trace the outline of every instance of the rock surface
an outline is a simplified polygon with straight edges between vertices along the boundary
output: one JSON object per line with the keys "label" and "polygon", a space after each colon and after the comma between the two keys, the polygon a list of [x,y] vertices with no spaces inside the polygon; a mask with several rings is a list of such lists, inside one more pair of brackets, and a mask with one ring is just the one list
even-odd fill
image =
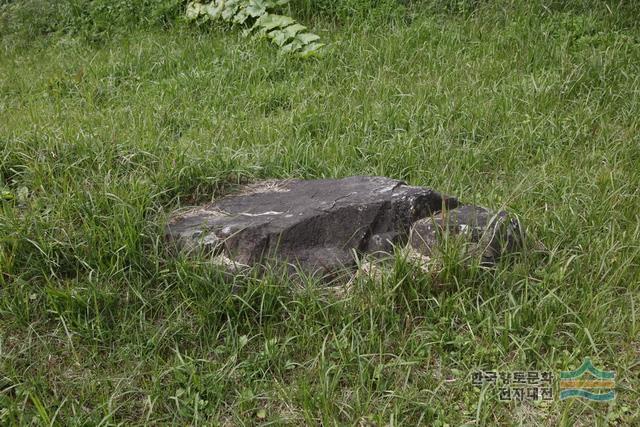
{"label": "rock surface", "polygon": [[445,209],[452,209],[460,205],[455,198],[444,196],[429,188],[409,186],[400,181],[382,177],[367,177],[358,176],[341,179],[298,181],[271,181],[252,186],[242,193],[223,198],[207,206],[176,215],[168,224],[167,235],[179,247],[187,251],[198,250],[222,255],[233,262],[249,265],[257,265],[270,260],[283,261],[308,273],[325,275],[355,265],[355,255],[390,251],[394,244],[406,244],[412,224],[422,218],[430,217]]}
{"label": "rock surface", "polygon": [[430,257],[447,236],[461,236],[466,244],[467,255],[480,257],[481,264],[488,265],[494,265],[502,254],[517,250],[522,242],[522,232],[519,222],[505,211],[494,212],[485,208],[470,205],[466,205],[441,213],[434,217],[421,219],[415,222],[411,230],[410,245],[413,249],[423,256]]}

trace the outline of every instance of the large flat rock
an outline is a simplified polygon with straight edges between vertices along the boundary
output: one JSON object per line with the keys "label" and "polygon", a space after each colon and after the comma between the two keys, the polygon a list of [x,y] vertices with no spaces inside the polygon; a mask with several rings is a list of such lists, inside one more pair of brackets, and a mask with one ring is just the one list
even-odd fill
{"label": "large flat rock", "polygon": [[382,177],[354,176],[349,178],[302,181],[270,181],[251,186],[240,193],[223,198],[209,205],[184,212],[173,217],[167,228],[167,237],[186,251],[204,251],[222,255],[235,262],[248,265],[261,265],[269,261],[285,262],[308,273],[326,275],[354,265],[355,255],[390,251],[394,244],[406,244],[412,224],[422,218],[430,217],[444,209],[452,209],[460,205],[455,198],[444,196],[429,188],[410,186],[401,181]]}

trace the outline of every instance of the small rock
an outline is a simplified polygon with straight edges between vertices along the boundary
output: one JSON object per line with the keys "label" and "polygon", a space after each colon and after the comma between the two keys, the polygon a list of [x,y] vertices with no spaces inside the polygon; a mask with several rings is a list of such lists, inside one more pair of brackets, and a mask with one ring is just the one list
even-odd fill
{"label": "small rock", "polygon": [[518,220],[503,210],[496,212],[478,206],[466,205],[447,211],[443,211],[432,217],[419,220],[413,224],[410,237],[410,246],[417,252],[426,257],[431,257],[436,249],[447,236],[455,235],[462,236],[468,244],[466,248],[469,255],[479,256],[482,265],[494,265],[503,254],[516,251],[521,248],[523,234]]}

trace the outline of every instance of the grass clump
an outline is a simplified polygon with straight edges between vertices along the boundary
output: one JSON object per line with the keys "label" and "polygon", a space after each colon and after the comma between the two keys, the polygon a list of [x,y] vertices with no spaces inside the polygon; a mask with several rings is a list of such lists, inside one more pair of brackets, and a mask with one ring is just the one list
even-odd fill
{"label": "grass clump", "polygon": [[[330,18],[314,26],[333,47],[323,57],[307,60],[279,55],[269,46],[220,29],[145,27],[96,44],[63,32],[18,43],[19,34],[0,40],[0,424],[8,424],[320,424],[611,424],[638,424],[639,280],[640,249],[639,196],[640,36],[631,10],[610,5],[584,8],[509,2],[509,7],[482,7],[469,14],[416,12],[410,20],[369,21],[344,27]],[[166,215],[177,207],[209,201],[248,181],[269,178],[339,177],[357,174],[384,175],[435,188],[469,202],[517,212],[537,248],[491,271],[461,264],[447,252],[435,274],[425,274],[401,256],[380,280],[359,278],[351,293],[335,297],[311,280],[292,293],[290,280],[275,272],[263,279],[250,275],[229,280],[205,259],[177,259],[166,253],[161,236]],[[556,400],[549,403],[499,402],[493,389],[475,390],[470,383],[474,369],[559,371],[576,368],[587,355],[602,369],[617,371],[617,400],[608,404]]]}
{"label": "grass clump", "polygon": [[0,31],[2,35],[17,34],[22,38],[61,32],[77,35],[91,41],[100,41],[117,34],[124,34],[133,28],[171,25],[183,14],[185,1],[181,0],[25,0],[0,2],[0,22],[3,27]]}

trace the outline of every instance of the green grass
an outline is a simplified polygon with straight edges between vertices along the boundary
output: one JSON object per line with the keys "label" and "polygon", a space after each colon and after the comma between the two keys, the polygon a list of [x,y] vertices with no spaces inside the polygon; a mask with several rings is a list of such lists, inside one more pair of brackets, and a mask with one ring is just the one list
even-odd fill
{"label": "green grass", "polygon": [[[275,48],[231,32],[176,26],[168,30],[143,29],[96,44],[75,36],[5,36],[0,43],[0,367],[0,424],[91,425],[219,424],[474,425],[631,425],[639,423],[640,357],[640,222],[640,31],[633,11],[604,5],[580,8],[524,6],[506,3],[462,14],[421,12],[416,7],[401,18],[367,20],[355,23],[318,20],[313,29],[331,44],[323,57],[307,60],[279,55]],[[423,275],[400,257],[381,281],[361,279],[350,293],[338,297],[311,282],[297,291],[285,276],[239,277],[230,282],[204,259],[172,258],[162,244],[163,223],[172,209],[211,200],[245,182],[267,178],[338,177],[357,174],[384,175],[432,187],[468,202],[518,213],[527,229],[531,249],[492,272],[462,267],[451,258],[436,275]],[[499,402],[494,389],[473,389],[470,376],[475,369],[558,371],[579,366],[586,355],[599,367],[617,372],[617,399],[609,404],[557,400],[548,404]]]}

